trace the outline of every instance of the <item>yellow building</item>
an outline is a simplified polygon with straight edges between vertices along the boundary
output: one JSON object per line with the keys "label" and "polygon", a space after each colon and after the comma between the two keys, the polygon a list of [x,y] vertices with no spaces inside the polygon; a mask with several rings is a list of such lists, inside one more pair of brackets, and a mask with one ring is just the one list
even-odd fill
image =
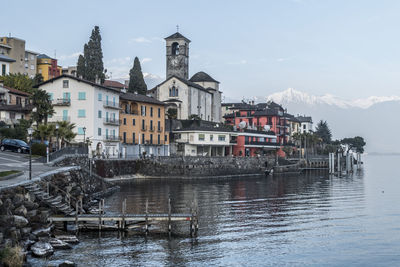
{"label": "yellow building", "polygon": [[142,155],[144,151],[148,155],[165,156],[169,155],[169,137],[165,129],[165,105],[164,103],[153,98],[138,94],[128,93],[122,93],[120,96],[120,104],[121,108],[120,117],[121,122],[119,131],[122,144],[122,153],[129,156],[134,154],[139,155]]}
{"label": "yellow building", "polygon": [[44,54],[40,54],[37,58],[37,73],[42,75],[44,81],[54,78],[62,74],[62,67],[57,65],[57,59],[50,58],[50,57]]}

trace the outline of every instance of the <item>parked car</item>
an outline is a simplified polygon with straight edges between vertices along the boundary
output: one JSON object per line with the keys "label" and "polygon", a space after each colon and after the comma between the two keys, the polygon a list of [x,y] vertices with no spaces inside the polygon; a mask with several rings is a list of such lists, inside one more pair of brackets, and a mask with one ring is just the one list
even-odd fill
{"label": "parked car", "polygon": [[3,139],[0,145],[0,150],[3,151],[8,150],[15,151],[19,153],[29,153],[30,148],[28,144],[25,142],[21,140],[15,139]]}

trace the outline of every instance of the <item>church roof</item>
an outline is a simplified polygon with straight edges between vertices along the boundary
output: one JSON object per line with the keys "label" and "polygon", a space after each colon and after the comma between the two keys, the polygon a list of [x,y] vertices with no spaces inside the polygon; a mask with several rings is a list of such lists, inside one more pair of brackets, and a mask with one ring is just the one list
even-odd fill
{"label": "church roof", "polygon": [[129,93],[129,92],[127,93],[121,93],[120,95],[120,99],[124,100],[140,102],[155,104],[160,105],[165,105],[165,103],[157,100],[157,99],[143,95],[139,94]]}
{"label": "church roof", "polygon": [[188,42],[190,42],[190,40],[182,35],[181,33],[177,32],[165,38],[165,40],[172,39],[184,39]]}
{"label": "church roof", "polygon": [[208,74],[202,71],[201,71],[199,72],[198,72],[191,77],[189,81],[194,82],[211,82],[220,83],[214,79]]}
{"label": "church roof", "polygon": [[147,91],[152,92],[154,92],[156,88],[160,86],[172,78],[175,78],[189,86],[193,87],[208,93],[213,94],[206,89],[200,85],[197,84],[191,81],[178,77],[174,75],[173,75],[167,79],[153,88],[153,89]]}

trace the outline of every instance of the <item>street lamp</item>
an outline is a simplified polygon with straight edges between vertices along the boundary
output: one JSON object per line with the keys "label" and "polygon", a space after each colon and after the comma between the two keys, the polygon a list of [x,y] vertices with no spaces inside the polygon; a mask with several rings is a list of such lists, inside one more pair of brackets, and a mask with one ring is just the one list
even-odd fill
{"label": "street lamp", "polygon": [[31,127],[27,129],[29,137],[29,145],[30,143],[29,148],[29,180],[33,179],[32,178],[32,156],[31,158],[32,154],[32,136],[33,130]]}
{"label": "street lamp", "polygon": [[83,127],[84,138],[83,136],[84,147],[86,147],[85,132],[86,134],[86,127]]}
{"label": "street lamp", "polygon": [[60,150],[59,149],[59,126],[57,123],[56,125],[55,128],[56,126],[57,140],[56,151]]}

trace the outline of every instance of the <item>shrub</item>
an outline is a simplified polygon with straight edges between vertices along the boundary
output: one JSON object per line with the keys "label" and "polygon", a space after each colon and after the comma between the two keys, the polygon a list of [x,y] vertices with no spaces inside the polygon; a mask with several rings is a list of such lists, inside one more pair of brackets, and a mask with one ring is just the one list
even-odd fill
{"label": "shrub", "polygon": [[6,247],[2,250],[0,252],[0,263],[5,266],[22,266],[24,261],[24,256],[22,252],[22,248],[18,246],[14,246],[16,247]]}
{"label": "shrub", "polygon": [[32,154],[35,155],[46,156],[46,145],[41,143],[35,143],[33,144],[32,145]]}

